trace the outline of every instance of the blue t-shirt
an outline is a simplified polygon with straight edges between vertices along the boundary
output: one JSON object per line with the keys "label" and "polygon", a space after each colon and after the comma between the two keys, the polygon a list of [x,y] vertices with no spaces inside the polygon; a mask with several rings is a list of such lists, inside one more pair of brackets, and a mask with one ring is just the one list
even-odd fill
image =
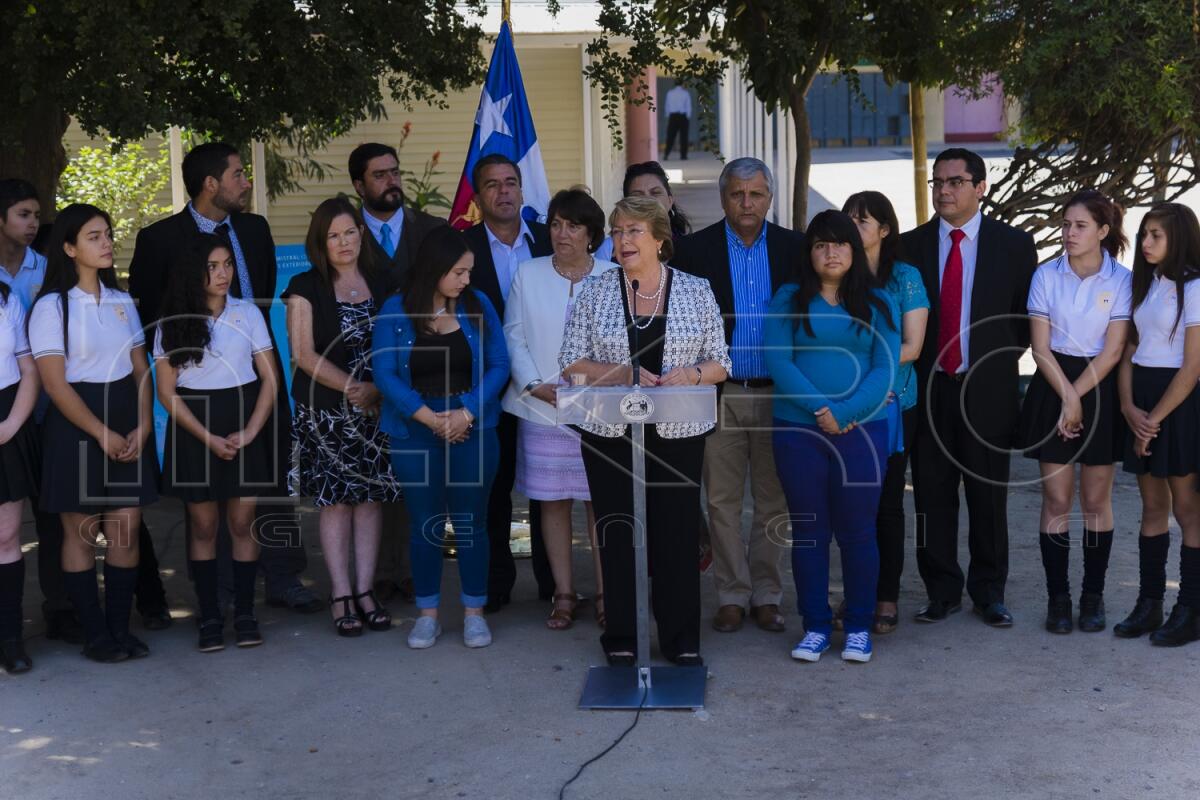
{"label": "blue t-shirt", "polygon": [[[894,263],[892,274],[885,288],[899,308],[900,317],[913,310],[931,308],[921,275],[916,267],[905,262],[898,261]],[[896,394],[902,410],[907,410],[915,406],[917,399],[917,380],[915,374],[915,362],[909,362],[898,365],[895,382],[891,390]],[[898,318],[897,324],[902,332],[902,323]]]}
{"label": "blue t-shirt", "polygon": [[769,373],[774,381],[773,413],[777,417],[791,422],[816,425],[815,411],[827,405],[840,426],[854,421],[862,423],[886,419],[886,396],[893,385],[900,348],[900,312],[895,302],[887,292],[876,290],[876,295],[887,302],[892,321],[889,326],[872,305],[871,329],[865,328],[840,305],[832,306],[819,295],[810,302],[808,311],[814,335],[810,337],[792,310],[793,297],[799,287],[795,284],[784,284],[773,298],[764,333],[764,345]]}

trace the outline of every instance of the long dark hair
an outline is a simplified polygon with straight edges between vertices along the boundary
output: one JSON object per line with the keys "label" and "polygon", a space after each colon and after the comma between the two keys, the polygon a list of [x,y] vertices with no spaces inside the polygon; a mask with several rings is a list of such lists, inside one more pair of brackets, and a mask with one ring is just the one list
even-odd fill
{"label": "long dark hair", "polygon": [[357,263],[358,269],[369,285],[375,273],[372,249],[367,239],[369,235],[359,209],[344,196],[337,196],[321,202],[312,214],[305,240],[305,250],[309,262],[331,292],[337,271],[330,265],[328,254],[328,234],[333,221],[341,215],[349,215],[361,232],[361,243]]}
{"label": "long dark hair", "polygon": [[1071,208],[1078,205],[1085,208],[1098,226],[1109,226],[1110,231],[1100,244],[1115,260],[1127,248],[1128,241],[1123,228],[1124,209],[1114,201],[1095,189],[1084,189],[1071,197],[1063,207],[1062,214],[1065,218],[1065,213]]}
{"label": "long dark hair", "polygon": [[[661,182],[669,197],[674,198],[667,175],[660,163],[656,161],[647,161],[628,166],[624,176],[622,192],[623,197],[629,197],[632,182],[637,178],[647,174],[653,176]],[[692,233],[692,228],[689,218],[675,201],[667,213],[673,237],[681,237]]]}
{"label": "long dark hair", "polygon": [[[44,296],[58,294],[61,306],[64,354],[69,352],[68,337],[69,308],[67,293],[79,283],[79,272],[74,260],[65,253],[64,244],[76,245],[79,233],[85,224],[98,217],[103,218],[111,231],[112,226],[111,217],[103,210],[93,205],[76,203],[69,205],[57,214],[47,250],[47,265],[44,281],[35,299],[34,304]],[[98,279],[103,286],[112,289],[119,289],[115,268],[98,269]]]}
{"label": "long dark hair", "polygon": [[[419,330],[432,331],[433,316],[432,311],[433,297],[439,282],[470,249],[465,237],[458,231],[448,226],[439,226],[428,234],[417,251],[415,262],[406,273],[402,287],[404,311]],[[482,305],[472,288],[468,285],[458,298],[470,318],[479,320],[480,330],[485,326]]]}
{"label": "long dark hair", "polygon": [[162,347],[172,367],[179,368],[191,363],[200,364],[211,341],[210,311],[208,307],[206,290],[209,280],[207,265],[212,254],[219,249],[227,250],[232,258],[232,247],[226,238],[212,234],[198,234],[173,265],[159,323],[162,336]]}
{"label": "long dark hair", "polygon": [[882,192],[868,190],[856,193],[847,198],[842,208],[843,212],[852,217],[858,216],[872,218],[889,229],[887,236],[882,239],[880,245],[879,261],[875,275],[877,287],[886,287],[891,279],[895,263],[903,259],[901,237],[898,219],[890,201]]}
{"label": "long dark hair", "polygon": [[[1186,283],[1200,276],[1200,223],[1192,210],[1184,205],[1172,202],[1164,202],[1153,205],[1140,224],[1136,239],[1132,273],[1132,309],[1136,310],[1147,297],[1156,272],[1165,278],[1175,282],[1177,291],[1177,312],[1170,336],[1174,336],[1183,313]],[[1149,264],[1142,253],[1142,242],[1148,222],[1158,222],[1166,234],[1167,242],[1167,254],[1159,264]]]}
{"label": "long dark hair", "polygon": [[887,301],[875,291],[875,279],[870,270],[857,226],[847,213],[831,209],[817,214],[810,223],[805,233],[805,243],[798,278],[799,289],[793,297],[793,309],[797,323],[802,323],[808,336],[815,337],[809,314],[810,303],[820,293],[821,281],[811,263],[811,253],[817,243],[849,244],[852,249],[852,259],[850,267],[841,279],[838,291],[840,301],[852,318],[858,321],[856,334],[870,329],[872,306],[889,326],[895,328]]}

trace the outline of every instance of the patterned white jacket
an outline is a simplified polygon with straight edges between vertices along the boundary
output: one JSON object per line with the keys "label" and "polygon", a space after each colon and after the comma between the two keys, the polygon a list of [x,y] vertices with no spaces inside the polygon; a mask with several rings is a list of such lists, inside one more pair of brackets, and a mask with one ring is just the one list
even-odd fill
{"label": "patterned white jacket", "polygon": [[[614,268],[584,281],[567,324],[559,357],[560,368],[565,369],[583,358],[605,363],[628,364],[631,359],[622,295],[623,289],[620,269]],[[671,268],[671,281],[663,355],[663,374],[676,366],[690,366],[709,360],[720,362],[728,374],[732,367],[725,338],[721,313],[707,280]],[[684,438],[704,434],[715,426],[711,423],[673,422],[655,424],[657,434],[666,439]],[[579,426],[590,433],[610,438],[625,435],[626,425],[586,424]]]}

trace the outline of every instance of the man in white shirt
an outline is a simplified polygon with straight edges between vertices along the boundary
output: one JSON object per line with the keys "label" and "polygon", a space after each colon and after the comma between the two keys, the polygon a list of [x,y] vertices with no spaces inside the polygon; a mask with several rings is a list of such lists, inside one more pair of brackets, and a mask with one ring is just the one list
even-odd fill
{"label": "man in white shirt", "polygon": [[665,111],[668,117],[666,144],[664,160],[669,160],[676,136],[680,137],[680,151],[682,160],[688,160],[690,119],[692,114],[692,103],[690,93],[680,82],[666,94]]}

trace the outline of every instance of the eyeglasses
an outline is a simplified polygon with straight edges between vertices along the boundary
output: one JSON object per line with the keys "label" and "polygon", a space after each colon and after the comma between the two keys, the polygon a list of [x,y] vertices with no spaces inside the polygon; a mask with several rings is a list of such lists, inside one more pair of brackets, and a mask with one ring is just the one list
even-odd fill
{"label": "eyeglasses", "polygon": [[941,190],[943,186],[947,186],[952,190],[956,191],[966,184],[976,185],[977,182],[971,177],[956,176],[945,180],[936,178],[929,180],[928,185],[935,191]]}
{"label": "eyeglasses", "polygon": [[611,230],[610,234],[613,239],[624,238],[634,239],[639,238],[647,233],[647,229],[643,228],[633,227],[628,229],[615,228]]}

